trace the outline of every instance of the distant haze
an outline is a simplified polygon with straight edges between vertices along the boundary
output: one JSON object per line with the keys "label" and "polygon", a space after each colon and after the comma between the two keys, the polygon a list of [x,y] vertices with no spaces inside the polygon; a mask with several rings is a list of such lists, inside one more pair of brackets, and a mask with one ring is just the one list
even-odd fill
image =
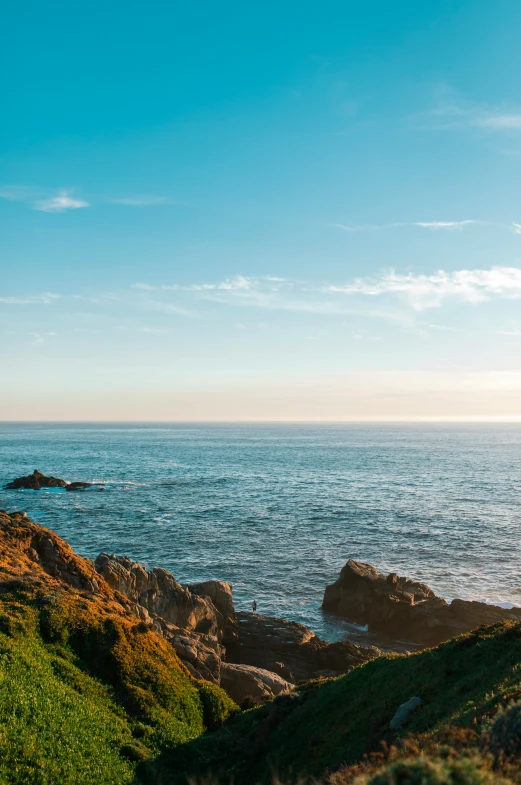
{"label": "distant haze", "polygon": [[218,385],[210,389],[152,390],[142,387],[114,389],[101,393],[84,392],[68,387],[62,390],[38,388],[37,400],[34,391],[13,388],[0,394],[0,404],[4,420],[95,421],[201,421],[205,422],[278,421],[415,421],[521,421],[521,374],[491,373],[403,373],[354,374],[341,378],[332,378],[318,383],[312,380],[276,385]]}

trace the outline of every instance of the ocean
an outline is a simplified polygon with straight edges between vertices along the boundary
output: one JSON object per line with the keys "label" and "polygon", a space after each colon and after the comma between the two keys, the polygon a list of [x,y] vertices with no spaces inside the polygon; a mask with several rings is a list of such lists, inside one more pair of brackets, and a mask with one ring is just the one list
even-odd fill
{"label": "ocean", "polygon": [[[259,612],[302,622],[326,639],[357,638],[353,627],[320,611],[325,585],[333,581],[349,557],[426,582],[442,596],[521,605],[521,425],[431,424],[212,425],[192,424],[0,424],[0,509],[26,511],[30,518],[65,537],[79,554],[93,559],[100,551],[128,555],[149,567],[167,567],[182,584],[213,578],[231,582],[237,609],[248,609],[256,598]],[[106,490],[69,493],[62,490],[4,491],[5,482],[35,469],[67,479],[106,483]]]}

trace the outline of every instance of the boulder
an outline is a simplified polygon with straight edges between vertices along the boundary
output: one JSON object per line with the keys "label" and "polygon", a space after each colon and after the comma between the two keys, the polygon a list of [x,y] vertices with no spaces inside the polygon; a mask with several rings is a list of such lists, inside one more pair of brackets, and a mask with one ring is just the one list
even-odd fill
{"label": "boulder", "polygon": [[58,487],[65,488],[68,484],[65,480],[51,476],[46,476],[37,470],[34,470],[33,474],[26,476],[17,478],[6,485],[6,489],[24,489],[39,490],[44,487]]}
{"label": "boulder", "polygon": [[349,560],[342,570],[337,581],[326,587],[322,606],[325,611],[337,614],[352,622],[367,626],[368,630],[381,636],[384,645],[389,646],[390,642],[422,646],[433,646],[482,625],[488,625],[507,619],[521,621],[521,608],[507,609],[479,602],[454,599],[451,603],[438,596],[426,585],[392,573],[385,577],[371,565]]}
{"label": "boulder", "polygon": [[227,645],[227,662],[236,664],[240,663],[262,668],[278,674],[286,680],[294,683],[321,676],[331,676],[346,672],[356,666],[381,654],[380,650],[373,646],[361,646],[347,641],[335,643],[330,643],[322,640],[312,631],[301,623],[240,611],[237,615],[238,627],[238,640]]}
{"label": "boulder", "polygon": [[220,685],[239,706],[247,698],[272,698],[282,693],[287,693],[294,689],[294,686],[273,672],[249,665],[239,664],[222,663]]}
{"label": "boulder", "polygon": [[408,723],[410,716],[415,710],[421,706],[422,701],[418,696],[410,698],[407,702],[400,705],[389,724],[391,730],[396,731],[402,728]]}

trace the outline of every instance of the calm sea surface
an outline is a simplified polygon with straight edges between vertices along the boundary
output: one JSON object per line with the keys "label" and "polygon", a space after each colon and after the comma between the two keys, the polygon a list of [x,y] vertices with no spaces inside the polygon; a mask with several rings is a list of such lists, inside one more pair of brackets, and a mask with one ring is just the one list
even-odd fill
{"label": "calm sea surface", "polygon": [[423,580],[444,596],[521,604],[521,426],[505,425],[72,425],[0,424],[0,484],[36,469],[67,479],[107,482],[107,490],[72,493],[61,491],[0,491],[0,509],[27,511],[30,517],[66,538],[78,553],[93,558],[101,551],[128,555],[148,565],[168,568],[183,583],[215,578],[232,582],[237,609],[245,609],[256,597],[260,612],[302,621],[324,637],[334,639],[349,633],[349,627],[321,614],[320,605],[325,585],[335,579],[348,558],[368,561],[384,571],[394,571]]}

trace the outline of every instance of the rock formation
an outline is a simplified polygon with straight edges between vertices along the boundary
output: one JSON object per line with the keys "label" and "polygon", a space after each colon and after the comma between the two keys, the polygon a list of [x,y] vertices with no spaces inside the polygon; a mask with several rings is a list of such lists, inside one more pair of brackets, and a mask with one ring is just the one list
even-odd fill
{"label": "rock formation", "polygon": [[352,622],[367,626],[370,631],[378,634],[388,641],[410,642],[422,646],[433,646],[482,625],[490,625],[506,619],[521,621],[521,608],[506,609],[480,602],[455,599],[450,603],[438,596],[426,585],[392,573],[385,577],[371,565],[349,560],[342,570],[336,582],[326,587],[323,602],[323,609],[341,616]]}
{"label": "rock formation", "polygon": [[[215,637],[221,642],[226,625],[232,625],[235,621],[229,613],[226,619],[213,603],[207,592],[203,597],[177,582],[173,575],[165,569],[157,568],[147,571],[143,565],[124,556],[118,557],[102,553],[95,560],[96,569],[113,589],[117,590],[152,613],[177,627]],[[231,588],[226,584],[222,584],[222,588],[215,588],[214,595],[228,591],[231,597]]]}
{"label": "rock formation", "polygon": [[361,646],[348,642],[329,643],[320,639],[309,628],[299,623],[240,611],[237,615],[238,627],[238,640],[227,647],[227,661],[231,663],[242,663],[275,672],[288,681],[295,683],[321,676],[332,676],[344,673],[356,666],[381,654],[380,650],[373,646]]}
{"label": "rock formation", "polygon": [[225,582],[209,581],[188,587],[180,584],[169,571],[157,568],[148,571],[140,564],[128,558],[100,554],[95,562],[77,556],[66,542],[52,532],[30,521],[24,513],[10,514],[0,511],[0,564],[7,565],[6,578],[0,581],[0,592],[13,584],[40,585],[51,601],[60,594],[72,594],[100,608],[100,612],[114,613],[165,639],[173,648],[188,672],[196,679],[204,679],[220,686],[241,703],[246,698],[269,698],[292,689],[296,682],[318,676],[340,674],[380,653],[373,647],[359,647],[350,643],[329,644],[319,639],[307,628],[298,623],[247,614],[235,614],[231,586]]}
{"label": "rock formation", "polygon": [[65,488],[68,484],[65,480],[51,476],[46,476],[37,470],[34,470],[33,474],[23,477],[17,478],[6,485],[6,489],[26,489],[39,490],[43,487],[58,487]]}
{"label": "rock formation", "polygon": [[[47,487],[63,488],[67,491],[81,491],[94,486],[94,483],[82,482],[69,482],[65,480],[51,476],[47,476],[35,469],[32,475],[17,478],[5,486],[6,489],[11,490],[25,489],[32,490],[40,490]],[[95,484],[101,491],[103,488],[103,484]]]}

